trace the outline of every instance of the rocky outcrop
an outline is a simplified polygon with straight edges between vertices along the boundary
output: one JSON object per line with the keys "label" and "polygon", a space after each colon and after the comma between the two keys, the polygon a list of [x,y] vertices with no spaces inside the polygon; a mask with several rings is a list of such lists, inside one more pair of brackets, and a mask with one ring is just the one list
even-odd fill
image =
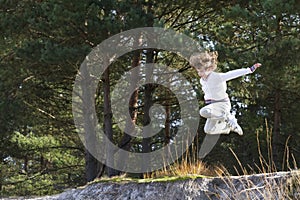
{"label": "rocky outcrop", "polygon": [[248,199],[300,199],[300,189],[297,180],[299,181],[299,172],[294,171],[292,172],[281,172],[269,174],[264,174],[254,175],[212,178],[201,178],[161,182],[154,182],[142,183],[130,182],[118,183],[104,182],[94,183],[80,189],[72,189],[58,195],[38,198],[30,198],[36,200],[40,199],[57,200],[85,200],[90,199],[113,200],[178,200],[199,199],[203,200],[214,199],[239,199],[243,200]]}

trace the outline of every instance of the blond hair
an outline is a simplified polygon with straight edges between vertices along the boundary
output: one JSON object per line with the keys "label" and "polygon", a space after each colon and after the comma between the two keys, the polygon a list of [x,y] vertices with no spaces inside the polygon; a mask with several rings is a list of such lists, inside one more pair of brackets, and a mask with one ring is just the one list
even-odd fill
{"label": "blond hair", "polygon": [[218,54],[216,51],[212,52],[208,52],[207,51],[203,52],[197,52],[191,55],[189,61],[190,65],[198,69],[203,69],[208,70],[206,69],[215,70],[217,67],[217,62]]}

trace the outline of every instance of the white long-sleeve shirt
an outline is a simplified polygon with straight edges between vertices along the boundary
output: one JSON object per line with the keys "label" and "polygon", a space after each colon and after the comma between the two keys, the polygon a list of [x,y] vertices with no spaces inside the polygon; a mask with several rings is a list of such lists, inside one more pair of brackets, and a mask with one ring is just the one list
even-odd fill
{"label": "white long-sleeve shirt", "polygon": [[248,68],[241,68],[243,69],[239,69],[230,71],[223,73],[211,72],[206,79],[201,78],[200,80],[201,86],[202,84],[202,89],[204,93],[204,98],[207,102],[207,100],[217,101],[222,100],[228,98],[228,94],[226,93],[227,87],[226,81],[228,81],[239,77],[253,72]]}

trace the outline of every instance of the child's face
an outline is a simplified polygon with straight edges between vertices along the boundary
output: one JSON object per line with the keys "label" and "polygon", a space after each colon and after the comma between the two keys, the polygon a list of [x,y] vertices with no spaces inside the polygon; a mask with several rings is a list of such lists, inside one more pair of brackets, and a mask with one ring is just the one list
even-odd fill
{"label": "child's face", "polygon": [[202,68],[196,68],[196,70],[198,74],[201,78],[207,78],[207,77],[211,72],[211,70]]}

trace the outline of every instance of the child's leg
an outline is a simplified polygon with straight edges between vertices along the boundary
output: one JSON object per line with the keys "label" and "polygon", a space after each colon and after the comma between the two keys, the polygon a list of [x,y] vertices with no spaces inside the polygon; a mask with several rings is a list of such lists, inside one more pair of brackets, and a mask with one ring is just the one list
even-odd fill
{"label": "child's leg", "polygon": [[230,128],[230,130],[239,134],[239,135],[243,135],[243,131],[239,124],[238,125],[237,120],[234,115],[230,114],[227,117],[226,122]]}
{"label": "child's leg", "polygon": [[216,103],[216,105],[212,104],[210,104],[200,109],[200,115],[205,118],[210,119],[208,118],[215,119],[220,119],[224,118],[227,112],[226,111],[227,109],[225,107],[218,105],[220,103]]}
{"label": "child's leg", "polygon": [[229,134],[230,130],[230,129],[227,125],[227,123],[223,120],[208,118],[204,127],[204,132],[208,134]]}
{"label": "child's leg", "polygon": [[204,107],[200,110],[200,115],[203,117],[207,118],[207,120],[204,129],[205,133],[210,134],[228,134],[230,131],[230,127],[228,127],[226,122],[225,121],[227,118],[228,113],[230,113],[231,106],[229,102],[218,102],[220,103],[216,103],[210,104]]}

